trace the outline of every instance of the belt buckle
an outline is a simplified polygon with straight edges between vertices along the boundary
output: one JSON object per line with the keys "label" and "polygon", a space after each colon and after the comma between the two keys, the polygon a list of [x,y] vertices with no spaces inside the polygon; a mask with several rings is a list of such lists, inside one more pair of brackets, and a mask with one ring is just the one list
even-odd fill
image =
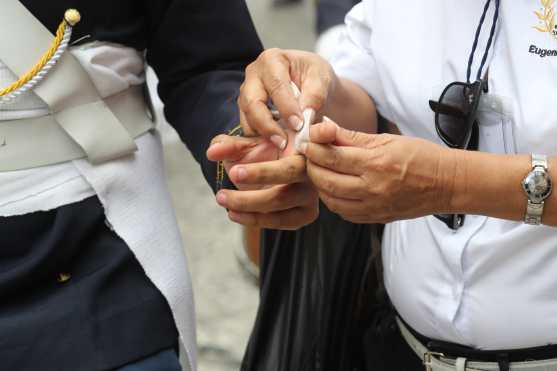
{"label": "belt buckle", "polygon": [[423,362],[426,371],[431,371],[433,370],[432,365],[432,360],[436,357],[442,357],[446,356],[442,353],[434,352],[425,352],[423,358]]}

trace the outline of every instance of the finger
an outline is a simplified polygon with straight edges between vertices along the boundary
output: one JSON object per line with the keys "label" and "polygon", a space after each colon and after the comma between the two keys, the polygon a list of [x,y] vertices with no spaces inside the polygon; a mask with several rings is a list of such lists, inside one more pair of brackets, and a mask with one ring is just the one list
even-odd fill
{"label": "finger", "polygon": [[357,200],[340,198],[332,196],[324,192],[319,192],[319,197],[326,206],[332,211],[340,215],[362,215],[365,211],[362,200]]}
{"label": "finger", "polygon": [[318,165],[343,174],[360,175],[365,171],[366,164],[368,160],[368,150],[359,148],[349,147],[343,147],[332,145],[315,144],[310,142],[303,146],[301,150],[306,157],[312,162]]}
{"label": "finger", "polygon": [[219,205],[235,212],[248,212],[267,213],[280,211],[302,206],[308,204],[312,198],[314,193],[312,189],[305,184],[276,186],[269,188],[259,190],[247,191],[240,191],[224,190],[219,192],[216,197]]}
{"label": "finger", "polygon": [[266,91],[273,103],[280,113],[282,117],[286,119],[293,130],[299,130],[302,125],[302,114],[298,99],[299,89],[292,81],[290,70],[290,62],[283,51],[275,49],[270,49],[263,53],[260,57],[264,67],[259,70],[259,75],[262,81]]}
{"label": "finger", "polygon": [[[266,102],[258,99],[253,99],[246,95],[245,98],[241,98],[240,102],[247,126],[251,127],[251,132],[255,132],[265,138],[268,138],[274,145],[282,151],[286,148],[288,139],[286,133],[276,121],[274,120],[273,115]],[[245,104],[243,100],[247,101]]]}
{"label": "finger", "polygon": [[229,219],[235,222],[247,226],[283,230],[295,230],[300,228],[315,221],[318,215],[318,210],[317,206],[313,205],[312,206],[300,207],[288,210],[271,213],[239,213],[233,211],[229,212]]}
{"label": "finger", "polygon": [[268,98],[269,97],[261,80],[258,75],[248,78],[246,76],[246,80],[242,86],[238,103],[241,114],[241,120],[242,127],[248,135],[258,134],[270,140],[281,150],[285,148],[287,143],[287,134],[273,118],[273,115],[267,104]]}
{"label": "finger", "polygon": [[237,165],[231,168],[229,174],[232,181],[238,184],[263,184],[265,185],[298,183],[307,180],[306,169],[306,161],[304,157],[300,155],[295,155],[282,158],[278,160],[265,162]]}
{"label": "finger", "polygon": [[324,122],[316,124],[311,126],[310,131],[310,141],[314,143],[323,144],[331,144],[336,142],[337,133],[338,125],[330,119],[328,117],[324,117]]}
{"label": "finger", "polygon": [[244,112],[240,109],[239,108],[240,123],[241,129],[242,127],[243,135],[246,137],[253,137],[257,136],[257,133],[250,127],[248,123]]}
{"label": "finger", "polygon": [[340,174],[319,166],[311,162],[308,162],[307,167],[307,173],[314,186],[321,192],[327,193],[328,195],[348,199],[358,200],[364,198],[366,195],[364,181],[359,177],[351,175]]}
{"label": "finger", "polygon": [[212,142],[206,153],[208,159],[212,161],[236,161],[242,158],[262,141],[260,138],[246,138],[234,136],[220,135],[215,137]]}

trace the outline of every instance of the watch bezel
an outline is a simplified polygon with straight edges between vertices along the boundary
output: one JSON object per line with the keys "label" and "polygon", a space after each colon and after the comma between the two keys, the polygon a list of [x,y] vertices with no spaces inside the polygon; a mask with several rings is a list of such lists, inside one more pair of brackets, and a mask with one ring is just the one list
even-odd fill
{"label": "watch bezel", "polygon": [[[552,191],[552,179],[546,170],[542,167],[536,167],[532,169],[524,179],[522,183],[523,190],[524,190],[528,197],[532,202],[538,203],[542,202],[549,197]],[[543,192],[537,193],[531,192],[528,186],[530,181],[534,181],[531,179],[538,174],[542,174],[546,181],[547,186]]]}

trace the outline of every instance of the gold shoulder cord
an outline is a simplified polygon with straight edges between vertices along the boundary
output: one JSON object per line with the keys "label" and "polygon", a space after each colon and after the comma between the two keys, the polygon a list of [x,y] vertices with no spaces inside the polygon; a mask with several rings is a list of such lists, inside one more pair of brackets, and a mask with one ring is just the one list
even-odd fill
{"label": "gold shoulder cord", "polygon": [[[225,175],[225,171],[224,162],[220,160],[217,164],[216,186],[216,188],[217,192],[222,189],[223,189],[223,184]],[[240,136],[244,135],[242,130],[241,125],[238,125],[228,132],[228,135],[233,136]]]}
{"label": "gold shoulder cord", "polygon": [[49,48],[35,65],[15,82],[9,86],[0,90],[0,104],[8,102],[27,91],[31,90],[41,81],[45,78],[47,73],[53,68],[67,48],[72,35],[73,27],[82,20],[80,13],[74,9],[70,9],[65,12],[64,18],[57,30],[55,38]]}

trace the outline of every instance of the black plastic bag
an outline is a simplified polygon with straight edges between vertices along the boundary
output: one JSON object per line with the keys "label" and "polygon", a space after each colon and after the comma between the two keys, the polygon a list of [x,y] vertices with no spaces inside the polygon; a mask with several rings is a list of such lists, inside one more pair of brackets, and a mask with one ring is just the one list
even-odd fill
{"label": "black plastic bag", "polygon": [[374,292],[374,276],[372,258],[371,226],[353,224],[342,219],[322,206],[318,220],[312,224],[295,232],[285,231],[264,231],[262,239],[261,276],[261,302],[254,328],[241,371],[351,371],[365,369],[364,336],[370,322],[370,306],[363,291]]}

